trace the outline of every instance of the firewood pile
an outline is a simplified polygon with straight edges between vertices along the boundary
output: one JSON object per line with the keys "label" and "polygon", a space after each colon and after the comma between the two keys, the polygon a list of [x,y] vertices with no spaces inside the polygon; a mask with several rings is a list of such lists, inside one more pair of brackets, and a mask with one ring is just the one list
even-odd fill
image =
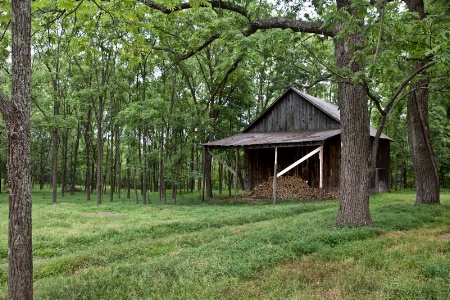
{"label": "firewood pile", "polygon": [[[320,200],[320,190],[315,188],[311,188],[308,183],[299,177],[295,176],[282,176],[277,178],[277,191],[276,195],[278,199],[289,199],[296,198],[294,199]],[[249,196],[253,198],[272,198],[273,194],[273,177],[269,177],[267,181],[257,187],[249,193]],[[323,199],[337,198],[333,194],[323,191]]]}

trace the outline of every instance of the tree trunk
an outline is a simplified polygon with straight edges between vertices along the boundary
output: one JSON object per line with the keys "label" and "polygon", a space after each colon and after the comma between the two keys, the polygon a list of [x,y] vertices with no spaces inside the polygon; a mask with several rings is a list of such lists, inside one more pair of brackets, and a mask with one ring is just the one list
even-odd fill
{"label": "tree trunk", "polygon": [[166,192],[165,170],[165,166],[164,139],[164,133],[165,128],[164,127],[161,133],[160,152],[160,200],[164,199],[164,204],[166,204],[167,197]]}
{"label": "tree trunk", "polygon": [[[58,128],[55,126],[52,130],[52,147],[51,151],[52,167],[52,202],[54,205],[57,201],[57,173],[58,159],[58,151],[59,141]],[[55,108],[53,109],[56,109],[56,105]]]}
{"label": "tree trunk", "polygon": [[189,180],[189,189],[190,193],[193,193],[195,186],[195,182],[194,171],[195,171],[194,167],[194,158],[195,160],[194,153],[195,155],[194,150],[195,152],[194,144],[191,145],[190,160],[190,176],[191,176]]}
{"label": "tree trunk", "polygon": [[126,162],[126,185],[127,195],[127,199],[130,199],[131,197],[131,186],[130,188],[131,173],[130,168],[131,168],[130,164],[130,160],[128,156],[127,155]]}
{"label": "tree trunk", "polygon": [[87,200],[91,200],[91,166],[90,157],[91,153],[90,149],[91,145],[90,138],[90,130],[91,118],[92,110],[90,104],[88,109],[87,116],[87,120],[85,123],[85,131],[84,135],[85,143],[85,153],[86,171],[85,186],[86,194],[86,198]]}
{"label": "tree trunk", "polygon": [[[370,136],[368,106],[365,92],[362,86],[353,83],[349,81],[343,80],[338,83],[338,95],[340,103],[341,129],[341,156],[340,199],[339,210],[336,222],[339,225],[362,226],[373,226],[369,211],[369,170]],[[344,38],[338,37],[335,40],[335,55],[337,67],[342,70],[349,67],[352,74],[362,70],[362,66],[354,56],[355,52],[363,48],[364,44],[364,39],[359,31],[355,31]],[[337,0],[337,6],[339,10],[343,9],[347,10],[350,14],[354,13],[351,6],[352,0]]]}
{"label": "tree trunk", "polygon": [[110,196],[109,198],[110,202],[113,202],[115,187],[115,159],[114,155],[115,151],[114,144],[114,136],[115,138],[114,128],[112,125],[113,120],[111,116],[110,125],[110,147],[109,152],[110,150],[109,169],[109,174],[110,192]]}
{"label": "tree trunk", "polygon": [[73,151],[72,167],[71,178],[72,176],[71,182],[70,195],[74,195],[76,186],[77,176],[78,155],[79,143],[81,135],[81,128],[80,123],[78,123],[77,128],[77,134]]}
{"label": "tree trunk", "polygon": [[67,171],[68,151],[68,140],[69,130],[67,129],[63,132],[62,137],[62,162],[61,187],[61,197],[65,198],[64,197],[67,186]]}
{"label": "tree trunk", "polygon": [[142,186],[142,196],[143,196],[142,200],[143,204],[147,204],[147,131],[144,124],[143,133],[143,138],[142,136],[143,142],[143,158],[142,162],[143,166],[142,167],[142,179],[143,177]]}
{"label": "tree trunk", "polygon": [[416,187],[416,199],[415,204],[440,204],[440,193],[439,178],[434,154],[429,137],[428,122],[428,78],[425,78],[415,83],[411,87],[411,92],[408,97],[407,108],[408,141],[413,164]]}
{"label": "tree trunk", "polygon": [[117,188],[118,196],[119,200],[121,198],[122,178],[121,172],[122,172],[121,162],[120,149],[120,130],[119,126],[116,126],[115,133],[116,131],[115,158],[115,162],[117,174]]}
{"label": "tree trunk", "polygon": [[103,132],[102,128],[103,116],[103,99],[102,95],[99,99],[98,111],[97,120],[97,176],[97,204],[101,204],[102,202],[102,176],[103,154]]}
{"label": "tree trunk", "polygon": [[9,203],[8,276],[8,299],[18,299],[22,300],[33,299],[33,275],[32,248],[32,209],[30,179],[30,121],[31,99],[31,0],[12,0],[12,87],[11,100],[9,101],[5,95],[0,92],[0,108],[5,121],[8,145],[8,156],[7,167],[9,186]]}
{"label": "tree trunk", "polygon": [[[429,136],[428,111],[428,103],[429,93],[428,88],[429,78],[425,75],[422,79],[412,84],[407,104],[407,111],[408,141],[413,164],[416,187],[416,199],[415,204],[440,204],[440,188],[438,172],[434,154]],[[421,20],[426,18],[425,8],[423,0],[404,0],[411,12],[417,13]],[[426,60],[417,63],[416,67],[420,67],[426,64]]]}

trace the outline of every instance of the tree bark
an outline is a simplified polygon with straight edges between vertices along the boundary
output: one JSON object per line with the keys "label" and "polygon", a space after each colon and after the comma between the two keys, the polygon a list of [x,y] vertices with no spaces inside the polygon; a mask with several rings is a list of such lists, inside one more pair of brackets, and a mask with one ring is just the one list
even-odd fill
{"label": "tree bark", "polygon": [[122,180],[122,173],[121,175],[122,170],[121,161],[120,142],[120,129],[118,125],[116,125],[115,131],[116,135],[115,154],[115,162],[117,174],[117,188],[118,196],[119,200],[121,198]]}
{"label": "tree bark", "polygon": [[102,185],[102,176],[103,154],[103,131],[102,127],[103,119],[103,98],[101,95],[99,98],[99,102],[97,116],[97,172],[97,204],[101,204],[102,202],[102,192],[103,194]]}
{"label": "tree bark", "polygon": [[[51,151],[52,163],[52,203],[56,205],[57,199],[57,179],[58,153],[59,139],[58,128],[55,126],[52,130],[52,147]],[[54,107],[55,111],[56,109],[56,104]]]}
{"label": "tree bark", "polygon": [[438,172],[436,163],[429,136],[428,123],[428,78],[424,77],[421,81],[414,83],[411,87],[412,90],[408,97],[407,108],[408,141],[414,170],[414,175],[416,186],[416,199],[415,204],[440,204],[440,189]]}
{"label": "tree bark", "polygon": [[61,184],[61,197],[63,197],[64,199],[66,188],[67,190],[67,171],[68,151],[68,139],[69,131],[70,130],[66,129],[63,131],[62,138],[62,163]]}
{"label": "tree bark", "polygon": [[0,107],[6,126],[8,146],[8,156],[7,167],[9,187],[9,222],[8,257],[9,261],[8,274],[8,299],[33,299],[33,285],[32,238],[32,209],[30,179],[30,121],[31,99],[31,0],[12,0],[12,92],[10,102],[4,94],[0,93]]}
{"label": "tree bark", "polygon": [[74,195],[75,193],[76,184],[77,178],[78,155],[80,136],[81,138],[81,127],[79,122],[77,125],[77,133],[75,143],[73,149],[72,161],[71,182],[70,195]]}
{"label": "tree bark", "polygon": [[[369,179],[370,137],[369,116],[366,95],[364,88],[360,85],[342,79],[338,84],[338,94],[340,106],[341,126],[341,156],[340,199],[338,215],[336,221],[337,225],[364,226],[373,226],[369,210]],[[363,49],[364,45],[364,40],[360,31],[354,31],[344,38],[337,37],[335,40],[335,57],[338,68],[343,69],[349,67],[352,74],[362,70],[362,66],[354,56],[356,51]],[[352,0],[336,0],[338,10],[344,9],[353,15]]]}
{"label": "tree bark", "polygon": [[[425,75],[422,79],[412,84],[407,104],[407,112],[408,140],[410,150],[413,164],[416,187],[416,199],[415,204],[440,204],[440,188],[438,172],[434,154],[429,136],[428,109],[429,92],[428,89],[429,78]],[[423,0],[403,0],[407,5],[409,10],[418,14],[422,21],[426,16],[425,8]],[[416,63],[416,67],[420,67],[426,64],[426,60]]]}
{"label": "tree bark", "polygon": [[90,132],[91,120],[92,110],[90,104],[88,110],[87,115],[87,119],[85,123],[85,130],[84,134],[85,144],[85,151],[86,171],[85,186],[86,194],[86,198],[87,200],[91,200],[91,175],[92,177],[91,168],[91,164],[90,160],[91,150],[90,152],[91,142]]}
{"label": "tree bark", "polygon": [[142,200],[143,204],[147,204],[147,132],[146,127],[147,126],[143,125],[143,138],[142,136],[143,142],[143,147],[142,174],[142,179],[143,177],[142,184],[142,196],[143,196]]}

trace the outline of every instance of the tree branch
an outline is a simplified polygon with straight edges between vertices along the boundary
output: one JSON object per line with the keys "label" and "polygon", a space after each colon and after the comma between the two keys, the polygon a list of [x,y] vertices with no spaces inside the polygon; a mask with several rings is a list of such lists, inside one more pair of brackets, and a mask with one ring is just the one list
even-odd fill
{"label": "tree branch", "polygon": [[[278,28],[281,29],[290,29],[297,32],[320,34],[330,37],[334,37],[337,33],[333,30],[323,28],[323,22],[313,22],[290,19],[283,17],[263,18],[252,20],[250,14],[244,7],[231,3],[219,0],[213,0],[208,2],[208,4],[200,5],[200,7],[205,7],[219,8],[237,13],[245,17],[248,21],[248,29],[242,32],[244,36],[249,36],[253,34],[258,30]],[[177,11],[180,11],[192,8],[192,6],[188,3],[181,3],[172,9],[151,0],[140,0],[141,3],[151,8],[159,11],[165,14],[170,14]]]}
{"label": "tree branch", "polygon": [[392,105],[398,96],[404,89],[409,82],[416,76],[425,70],[436,64],[437,63],[432,61],[428,63],[423,65],[415,70],[415,71],[411,73],[409,77],[405,79],[391,98],[385,107],[386,113],[390,113],[390,111],[393,107]]}
{"label": "tree branch", "polygon": [[432,61],[418,68],[407,77],[400,85],[397,89],[395,93],[393,94],[384,108],[384,110],[381,106],[381,101],[373,94],[371,92],[366,80],[364,80],[362,85],[365,90],[367,95],[375,105],[377,109],[383,117],[390,114],[391,110],[396,107],[396,101],[399,96],[412,79],[419,74],[425,70],[436,64],[437,63]]}
{"label": "tree branch", "polygon": [[279,28],[280,29],[290,29],[295,32],[319,34],[330,37],[334,37],[336,34],[333,30],[325,29],[322,22],[312,22],[297,20],[290,19],[283,17],[276,17],[272,18],[257,19],[249,22],[249,29],[243,32],[244,36],[248,36],[254,33],[258,30],[267,29]]}
{"label": "tree branch", "polygon": [[0,38],[1,41],[5,36],[6,32],[7,32],[9,27],[11,23],[11,21],[10,19],[5,27],[5,29],[2,34]]}
{"label": "tree branch", "polygon": [[325,81],[331,78],[332,76],[332,74],[327,74],[323,76],[319,78],[318,78],[309,84],[304,86],[305,90],[307,90],[311,88],[317,84],[321,82]]}
{"label": "tree branch", "polygon": [[[232,3],[226,2],[219,0],[211,0],[213,1],[208,1],[208,5],[204,4],[201,4],[198,6],[207,8],[208,7],[216,8],[220,8],[225,10],[232,11],[241,15],[250,20],[250,15],[248,11],[243,7]],[[172,9],[170,9],[166,6],[155,2],[151,0],[140,0],[140,2],[152,9],[156,9],[165,14],[170,14],[174,12],[188,9],[193,8],[190,3],[184,2],[186,3],[181,3]]]}

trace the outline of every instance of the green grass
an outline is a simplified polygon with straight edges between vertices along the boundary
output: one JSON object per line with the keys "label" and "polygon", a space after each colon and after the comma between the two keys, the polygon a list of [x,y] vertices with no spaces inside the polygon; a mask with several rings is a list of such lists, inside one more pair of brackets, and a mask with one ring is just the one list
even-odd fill
{"label": "green grass", "polygon": [[[152,194],[148,205],[136,205],[132,201],[124,199],[97,205],[95,200],[85,201],[83,193],[59,199],[59,204],[51,205],[51,191],[33,191],[33,242],[35,299],[450,299],[450,192],[442,191],[441,206],[413,206],[414,194],[410,192],[381,194],[371,197],[371,212],[376,228],[334,228],[334,222],[338,207],[337,201],[309,202],[283,201],[274,206],[270,202],[228,203],[221,201],[201,202],[199,194],[178,196],[178,205],[164,205]],[[7,195],[0,196],[0,299],[7,298]]]}

